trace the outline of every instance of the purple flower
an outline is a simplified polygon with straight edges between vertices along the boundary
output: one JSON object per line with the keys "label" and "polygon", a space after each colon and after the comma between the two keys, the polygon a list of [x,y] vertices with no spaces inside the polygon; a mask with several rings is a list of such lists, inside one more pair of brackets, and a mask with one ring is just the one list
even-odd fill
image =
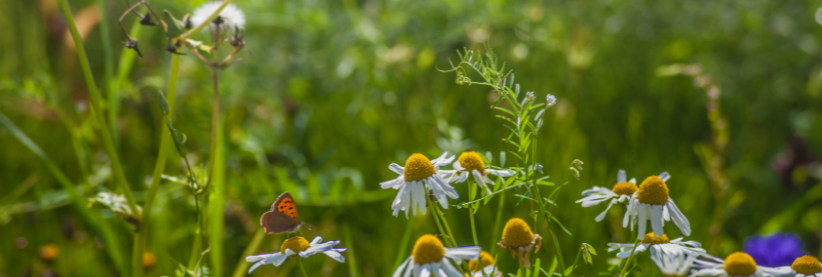
{"label": "purple flower", "polygon": [[806,254],[802,250],[802,242],[796,234],[786,233],[776,233],[768,236],[754,236],[746,238],[744,247],[744,251],[750,255],[755,260],[758,265],[773,267],[780,266],[790,266],[795,259]]}

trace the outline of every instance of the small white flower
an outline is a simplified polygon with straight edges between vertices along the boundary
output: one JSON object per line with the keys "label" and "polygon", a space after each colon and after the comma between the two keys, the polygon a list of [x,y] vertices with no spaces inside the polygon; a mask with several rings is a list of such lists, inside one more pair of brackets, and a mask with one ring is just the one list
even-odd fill
{"label": "small white flower", "polygon": [[599,187],[595,186],[591,189],[586,190],[582,192],[583,198],[575,202],[578,203],[582,203],[582,207],[588,207],[596,205],[608,200],[610,201],[606,209],[594,219],[598,222],[602,220],[612,205],[618,203],[622,203],[628,201],[631,197],[638,189],[635,178],[633,178],[626,182],[627,176],[625,170],[619,170],[617,178],[617,182],[613,187],[613,189],[608,189],[604,187]]}
{"label": "small white flower", "polygon": [[822,277],[822,263],[815,257],[808,255],[806,255],[795,259],[791,266],[779,267],[778,266],[777,270],[783,270],[790,273],[784,275],[783,277]]}
{"label": "small white flower", "polygon": [[546,106],[549,107],[550,107],[556,104],[557,99],[554,95],[550,94],[549,93],[546,97]]}
{"label": "small white flower", "polygon": [[432,191],[434,196],[444,209],[448,209],[448,202],[447,198],[458,199],[459,196],[456,190],[438,174],[440,166],[446,165],[452,162],[455,156],[447,157],[447,152],[434,160],[430,160],[422,154],[415,153],[408,158],[404,167],[398,165],[394,163],[389,165],[389,169],[400,175],[397,178],[380,183],[382,189],[395,189],[399,191],[392,204],[393,215],[397,216],[400,211],[405,211],[407,217],[410,210],[415,216],[418,207],[424,215],[426,212],[426,189]]}
{"label": "small white flower", "polygon": [[[687,254],[702,254],[707,252],[701,248],[701,244],[695,241],[683,241],[683,238],[678,238],[670,241],[666,235],[658,236],[654,236],[654,233],[647,233],[634,250],[634,254],[650,249],[650,253],[652,257],[660,257],[666,255],[672,256]],[[634,244],[630,243],[621,244],[619,243],[609,243],[609,252],[612,251],[619,250],[616,256],[620,258],[628,258],[631,254]]]}
{"label": "small white flower", "polygon": [[335,260],[341,262],[345,261],[344,255],[339,254],[347,249],[345,248],[332,248],[341,242],[339,240],[323,242],[321,236],[316,237],[309,243],[304,237],[296,236],[285,240],[280,251],[275,253],[246,256],[246,262],[255,262],[249,269],[249,274],[259,267],[265,264],[271,264],[275,266],[279,266],[285,261],[287,257],[297,254],[303,259],[316,254],[322,253]]}
{"label": "small white flower", "polygon": [[672,221],[680,230],[684,236],[689,236],[691,232],[689,221],[679,209],[673,200],[669,195],[666,183],[670,176],[666,171],[657,176],[651,176],[645,179],[640,185],[637,191],[630,199],[623,221],[623,227],[631,226],[631,231],[636,223],[638,226],[638,239],[642,239],[646,231],[646,222],[650,220],[653,233],[661,235],[664,235],[663,225],[665,221]]}
{"label": "small white flower", "polygon": [[689,254],[685,254],[677,255],[669,255],[651,256],[651,259],[656,265],[663,274],[667,276],[686,276],[689,270],[692,266],[695,261],[702,254]]}
{"label": "small white flower", "polygon": [[464,260],[476,259],[480,256],[481,248],[478,246],[469,246],[450,248],[444,247],[441,241],[436,237],[432,235],[424,235],[417,240],[411,256],[404,261],[395,271],[392,276],[397,277],[419,276],[422,277],[430,276],[447,277],[464,277],[457,268],[450,263],[452,261],[458,265]]}
{"label": "small white flower", "polygon": [[[468,265],[470,273],[469,274],[470,277],[502,277],[502,273],[499,271],[497,269],[494,258],[487,252],[483,250],[480,255],[479,259],[473,259],[469,261]],[[479,266],[483,266],[482,268],[478,268]]]}
{"label": "small white flower", "polygon": [[[246,20],[244,13],[233,4],[229,3],[219,14],[223,21],[223,25],[227,27],[233,31],[235,26],[240,29],[243,29]],[[217,1],[213,2],[207,2],[195,9],[190,19],[193,26],[197,26],[201,24],[205,21],[222,5],[222,1]]]}
{"label": "small white flower", "polygon": [[707,260],[698,259],[694,261],[693,268],[689,276],[708,276],[737,277],[741,276],[748,277],[758,277],[783,276],[791,272],[790,268],[774,268],[761,266],[757,266],[753,258],[744,252],[734,252],[728,256],[725,260],[708,255],[703,255]]}
{"label": "small white flower", "polygon": [[486,176],[490,174],[502,177],[508,177],[513,175],[512,171],[504,170],[497,170],[487,169],[484,163],[480,157],[476,152],[463,152],[453,165],[454,170],[441,170],[440,173],[443,178],[449,183],[460,183],[466,181],[470,174],[473,176],[474,180],[480,187],[484,188],[487,195],[492,193],[488,185],[495,183]]}

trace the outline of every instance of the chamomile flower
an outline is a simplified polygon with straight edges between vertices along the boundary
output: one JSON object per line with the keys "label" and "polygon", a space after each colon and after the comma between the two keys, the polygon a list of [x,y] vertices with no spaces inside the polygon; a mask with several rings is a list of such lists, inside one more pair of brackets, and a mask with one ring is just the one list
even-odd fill
{"label": "chamomile flower", "polygon": [[[483,250],[480,254],[480,258],[470,260],[468,264],[470,273],[469,272],[470,277],[487,277],[485,276],[501,277],[502,273],[496,270],[495,260],[489,253]],[[479,267],[482,266],[482,268]]]}
{"label": "chamomile flower", "polygon": [[818,259],[813,256],[807,255],[803,256],[795,259],[791,266],[780,267],[777,269],[788,271],[788,274],[784,275],[784,277],[822,277],[822,264]]}
{"label": "chamomile flower", "polygon": [[646,221],[650,221],[653,233],[655,234],[664,235],[663,225],[665,221],[672,221],[679,228],[683,235],[689,236],[691,232],[689,221],[679,209],[676,205],[672,198],[669,197],[669,191],[665,182],[671,177],[666,171],[657,176],[651,176],[646,178],[640,185],[636,193],[630,199],[623,221],[623,227],[628,227],[629,223],[632,231],[635,223],[638,224],[638,239],[642,239],[646,231]]}
{"label": "chamomile flower", "polygon": [[246,257],[246,261],[255,263],[249,269],[249,274],[259,267],[266,264],[271,264],[275,266],[279,266],[285,261],[287,257],[297,254],[303,259],[316,254],[322,253],[339,262],[344,262],[345,258],[340,253],[345,251],[347,248],[332,248],[341,242],[339,240],[333,241],[322,242],[322,236],[315,237],[310,243],[303,237],[299,236],[295,236],[287,239],[282,244],[280,252],[248,256]]}
{"label": "chamomile flower", "polygon": [[[236,28],[243,29],[246,20],[244,13],[233,4],[229,3],[219,14],[219,19],[223,22],[220,24],[228,28],[226,29],[233,30]],[[197,26],[205,21],[222,5],[223,1],[215,1],[213,2],[207,2],[195,9],[190,19],[193,26]]]}
{"label": "chamomile flower", "polygon": [[613,204],[626,202],[631,199],[631,197],[638,189],[635,178],[627,181],[627,173],[623,170],[619,170],[617,177],[617,182],[611,190],[604,187],[599,187],[595,186],[591,189],[586,190],[582,192],[583,198],[575,202],[578,203],[582,203],[582,207],[588,207],[600,204],[601,203],[610,200],[609,204],[605,210],[597,216],[595,220],[598,222],[602,220],[610,208]]}
{"label": "chamomile flower", "polygon": [[[683,241],[683,238],[678,238],[670,241],[667,235],[658,236],[654,236],[654,233],[647,233],[637,245],[634,251],[634,255],[649,249],[652,257],[657,256],[657,257],[665,255],[670,256],[686,254],[702,254],[706,252],[705,250],[701,248],[701,244],[695,241]],[[630,243],[621,244],[619,243],[609,243],[609,252],[612,251],[619,250],[616,257],[623,258],[628,258],[631,254],[634,244]]]}
{"label": "chamomile flower", "polygon": [[487,169],[484,163],[478,154],[472,151],[473,152],[463,152],[453,164],[454,170],[443,170],[439,172],[448,183],[460,183],[466,181],[470,175],[472,176],[477,185],[485,189],[487,195],[492,193],[488,185],[494,183],[486,175],[495,175],[501,177],[508,177],[513,175],[513,173],[507,170],[499,170]]}
{"label": "chamomile flower", "polygon": [[733,252],[725,260],[707,255],[702,255],[709,260],[698,259],[694,261],[693,268],[689,276],[710,276],[733,277],[741,276],[754,277],[782,276],[791,272],[790,268],[775,268],[758,266],[751,256],[743,252]]}
{"label": "chamomile flower", "polygon": [[667,276],[685,276],[688,274],[688,270],[690,269],[697,258],[701,256],[701,254],[686,254],[679,255],[669,255],[651,256],[651,259],[662,273]]}
{"label": "chamomile flower", "polygon": [[502,240],[497,244],[501,247],[511,251],[514,256],[519,259],[522,265],[527,268],[530,268],[529,256],[532,249],[536,246],[534,253],[538,253],[542,241],[540,235],[533,232],[525,221],[519,218],[511,218],[505,225],[502,236]]}
{"label": "chamomile flower", "polygon": [[394,163],[389,165],[389,169],[400,175],[396,178],[380,184],[383,189],[387,189],[391,188],[399,191],[392,204],[393,215],[397,216],[400,210],[405,212],[407,218],[410,210],[415,216],[418,207],[421,210],[422,214],[426,214],[426,190],[432,191],[434,196],[444,209],[448,208],[447,196],[453,199],[459,198],[457,191],[441,177],[438,173],[440,166],[446,165],[452,162],[455,156],[447,157],[447,152],[434,160],[430,160],[425,156],[421,154],[413,154],[408,158],[404,168]]}
{"label": "chamomile flower", "polygon": [[393,277],[407,276],[425,276],[454,277],[463,277],[462,273],[449,261],[449,259],[458,265],[464,260],[468,260],[475,259],[480,256],[481,248],[478,246],[468,246],[452,248],[444,247],[441,241],[435,236],[427,234],[420,237],[415,244],[411,256],[402,263],[394,272]]}

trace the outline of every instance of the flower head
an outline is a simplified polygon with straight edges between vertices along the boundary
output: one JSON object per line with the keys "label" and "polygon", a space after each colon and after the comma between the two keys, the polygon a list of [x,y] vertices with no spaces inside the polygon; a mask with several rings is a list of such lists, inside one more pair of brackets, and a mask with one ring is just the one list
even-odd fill
{"label": "flower head", "polygon": [[546,97],[546,106],[549,107],[550,107],[556,104],[557,99],[554,95],[550,94],[549,93]]}
{"label": "flower head", "polygon": [[[231,30],[235,28],[243,29],[245,22],[246,22],[244,13],[233,4],[229,3],[219,14],[218,18],[214,20],[216,24],[224,26]],[[212,2],[207,2],[195,9],[191,18],[192,25],[197,26],[201,24],[205,21],[222,5],[223,1],[216,1]]]}
{"label": "flower head", "polygon": [[511,254],[518,258],[524,267],[530,268],[529,256],[532,249],[536,246],[534,253],[538,252],[541,245],[541,236],[532,232],[532,231],[526,222],[519,218],[511,218],[505,225],[502,236],[502,240],[497,244],[501,247],[507,249],[513,253]]}
{"label": "flower head", "polygon": [[435,236],[427,234],[420,237],[415,244],[411,256],[404,261],[395,271],[393,276],[402,276],[404,271],[406,276],[432,276],[463,277],[460,272],[448,259],[459,265],[462,260],[466,260],[475,259],[480,256],[481,247],[475,246],[471,246],[451,248],[444,247],[441,241]]}
{"label": "flower head", "polygon": [[495,261],[493,257],[487,252],[483,250],[480,254],[480,258],[470,260],[468,265],[469,267],[469,275],[472,277],[481,277],[492,276],[501,277],[502,273],[496,270]]}
{"label": "flower head", "polygon": [[249,274],[259,267],[265,264],[271,264],[275,266],[279,266],[284,262],[287,257],[297,254],[303,259],[316,254],[322,253],[335,260],[343,263],[346,259],[340,253],[344,252],[347,248],[332,248],[341,242],[338,240],[334,241],[322,242],[322,237],[317,236],[310,243],[303,237],[297,236],[286,239],[283,243],[280,251],[275,253],[247,256],[245,261],[254,263],[249,269]]}
{"label": "flower head", "polygon": [[705,253],[707,252],[701,248],[701,244],[695,241],[683,241],[683,238],[679,238],[671,240],[664,234],[661,236],[655,236],[654,233],[647,233],[637,245],[635,249],[633,248],[634,244],[630,243],[623,244],[617,243],[609,243],[609,251],[619,250],[616,257],[623,258],[628,258],[633,250],[634,254],[650,249],[651,255],[653,258],[655,256],[661,259],[661,256],[675,256],[687,254],[693,254],[697,255]]}
{"label": "flower head", "polygon": [[776,233],[768,236],[753,236],[745,239],[744,247],[744,251],[754,258],[759,264],[767,266],[786,266],[791,264],[795,258],[804,255],[802,242],[796,234],[784,233]]}
{"label": "flower head", "polygon": [[441,170],[440,173],[447,183],[460,183],[466,181],[470,174],[478,186],[485,188],[485,194],[492,194],[488,184],[493,184],[493,182],[487,177],[489,174],[501,177],[508,177],[513,175],[513,173],[507,170],[498,170],[488,169],[478,153],[471,151],[473,152],[463,152],[453,164],[454,170]]}
{"label": "flower head", "polygon": [[695,269],[693,269],[690,276],[779,276],[790,273],[790,268],[786,267],[780,268],[774,268],[762,266],[758,266],[753,258],[745,252],[735,252],[727,256],[724,260],[712,256],[702,255],[709,260],[703,260],[699,259],[695,260],[693,265]]}
{"label": "flower head", "polygon": [[595,219],[598,222],[602,220],[612,205],[629,201],[633,195],[638,189],[634,178],[627,180],[627,173],[623,170],[618,170],[617,181],[611,190],[604,187],[598,187],[596,186],[591,189],[585,190],[582,194],[584,197],[575,203],[581,203],[583,207],[588,207],[600,204],[601,203],[610,200],[608,205],[604,211],[598,215]]}
{"label": "flower head", "polygon": [[457,199],[459,196],[455,189],[438,174],[440,166],[446,165],[452,162],[454,157],[447,157],[447,152],[437,158],[430,160],[422,154],[413,154],[406,161],[405,168],[394,163],[389,165],[389,169],[400,175],[396,178],[380,184],[383,189],[395,189],[399,191],[392,204],[393,215],[397,216],[401,210],[405,212],[407,218],[409,211],[416,215],[417,208],[421,210],[422,214],[426,214],[426,191],[432,191],[433,195],[444,209],[448,209],[447,198]]}
{"label": "flower head", "polygon": [[672,221],[679,228],[683,235],[687,236],[691,234],[690,224],[688,220],[676,205],[672,198],[670,198],[666,182],[671,177],[666,171],[659,175],[647,177],[640,185],[634,196],[630,200],[623,221],[623,227],[631,226],[631,231],[636,223],[638,226],[638,239],[642,239],[646,231],[646,221],[650,221],[653,233],[660,235],[664,235],[664,231],[662,227],[665,221]]}
{"label": "flower head", "polygon": [[796,273],[795,277],[806,276],[822,277],[822,265],[818,259],[812,256],[808,255],[803,256],[795,259],[790,268]]}

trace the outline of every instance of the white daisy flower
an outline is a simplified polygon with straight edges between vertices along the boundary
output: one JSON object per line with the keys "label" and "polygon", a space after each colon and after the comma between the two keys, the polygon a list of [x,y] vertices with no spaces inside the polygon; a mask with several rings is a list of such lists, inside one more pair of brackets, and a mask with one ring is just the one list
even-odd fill
{"label": "white daisy flower", "polygon": [[488,185],[494,183],[486,176],[490,174],[502,177],[508,177],[513,175],[512,171],[504,170],[497,170],[487,169],[484,163],[478,154],[472,151],[473,152],[463,152],[453,165],[454,170],[441,170],[440,173],[443,178],[449,183],[460,183],[466,181],[471,174],[474,180],[478,185],[486,190],[486,194],[490,194],[492,193]]}
{"label": "white daisy flower", "polygon": [[582,207],[588,207],[600,204],[601,203],[610,200],[610,202],[605,210],[594,219],[598,222],[602,220],[610,208],[613,204],[626,202],[631,199],[631,196],[638,190],[635,177],[628,181],[627,182],[627,173],[623,170],[619,170],[617,178],[617,182],[611,190],[604,187],[599,187],[595,186],[591,189],[586,190],[582,192],[583,198],[575,202],[578,203],[582,203]]}
{"label": "white daisy flower", "polygon": [[[474,259],[470,260],[468,265],[470,273],[469,274],[470,277],[502,277],[502,273],[499,271],[497,269],[494,258],[486,251],[482,250],[478,259]],[[479,267],[482,266],[482,268]]]}
{"label": "white daisy flower", "polygon": [[651,259],[662,273],[667,276],[686,276],[688,273],[688,271],[692,266],[694,262],[701,254],[685,254],[681,255],[669,255],[651,256]]}
{"label": "white daisy flower", "polygon": [[393,277],[425,276],[452,277],[465,277],[449,260],[449,259],[458,265],[464,260],[476,259],[480,256],[481,248],[478,246],[470,246],[451,248],[446,248],[438,238],[432,235],[427,234],[420,237],[415,244],[412,255],[395,270]]}
{"label": "white daisy flower", "polygon": [[[230,3],[220,12],[219,16],[222,20],[222,25],[233,31],[235,27],[236,27],[242,30],[246,21],[244,13],[232,3]],[[193,26],[197,26],[201,24],[205,21],[222,5],[222,1],[216,1],[212,2],[207,2],[195,9],[190,19]]]}
{"label": "white daisy flower", "polygon": [[638,239],[642,239],[646,231],[646,221],[650,221],[653,233],[661,235],[664,235],[664,221],[672,221],[680,230],[684,236],[689,236],[691,232],[689,221],[679,209],[676,205],[672,198],[669,197],[668,190],[666,183],[670,176],[666,171],[657,176],[651,176],[645,179],[640,185],[636,193],[630,199],[623,221],[623,227],[631,226],[631,230],[633,230],[634,224],[638,224]]}
{"label": "white daisy flower", "polygon": [[815,256],[806,255],[796,259],[791,266],[779,267],[776,269],[788,271],[789,273],[784,275],[784,277],[822,277],[822,264]]}
{"label": "white daisy flower", "polygon": [[405,211],[407,217],[410,210],[415,216],[418,207],[424,215],[426,212],[426,189],[432,191],[437,200],[444,209],[448,209],[448,202],[447,197],[454,199],[460,198],[457,191],[441,177],[438,173],[440,166],[446,165],[452,162],[455,156],[447,157],[447,152],[433,160],[429,160],[426,156],[417,153],[413,154],[407,159],[405,168],[393,163],[389,165],[389,169],[400,175],[395,179],[383,182],[379,185],[384,189],[390,188],[400,190],[392,203],[393,216],[397,216],[400,211]]}
{"label": "white daisy flower", "polygon": [[[678,238],[670,241],[667,235],[658,236],[654,236],[654,233],[647,233],[637,245],[636,249],[634,251],[634,255],[649,249],[652,257],[657,256],[657,257],[666,255],[671,256],[686,254],[702,254],[707,252],[701,248],[701,244],[695,241],[683,241],[683,238]],[[620,258],[628,258],[631,254],[634,244],[630,243],[621,244],[619,243],[609,243],[609,252],[619,250],[616,256]]]}
{"label": "white daisy flower", "polygon": [[323,242],[321,236],[316,237],[309,243],[304,237],[298,236],[286,239],[283,243],[280,252],[275,253],[246,256],[246,262],[255,262],[249,269],[249,274],[259,267],[265,264],[271,264],[275,266],[279,266],[285,261],[287,257],[297,254],[303,259],[316,254],[322,253],[335,260],[341,262],[345,261],[344,255],[339,254],[347,249],[345,248],[332,248],[341,242],[339,240]]}
{"label": "white daisy flower", "polygon": [[698,259],[694,261],[693,268],[689,276],[708,276],[737,277],[741,276],[748,277],[759,277],[782,276],[791,272],[790,268],[785,267],[781,268],[774,268],[761,266],[757,266],[753,258],[749,255],[743,252],[734,252],[728,256],[725,260],[708,255],[702,255],[709,260]]}

